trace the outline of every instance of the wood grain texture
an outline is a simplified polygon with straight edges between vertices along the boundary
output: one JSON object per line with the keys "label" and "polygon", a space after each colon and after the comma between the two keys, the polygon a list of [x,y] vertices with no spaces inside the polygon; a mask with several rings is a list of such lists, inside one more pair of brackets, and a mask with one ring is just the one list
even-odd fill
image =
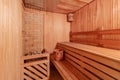
{"label": "wood grain texture", "polygon": [[[82,8],[74,13],[74,20],[75,21],[71,22],[71,32],[85,32],[92,31],[105,30],[109,30],[120,29],[120,21],[119,23],[120,10],[119,6],[120,2],[119,0],[94,0],[94,1]],[[113,34],[109,35],[103,35],[103,37],[102,38],[106,40],[110,39],[111,40],[116,40],[120,41],[120,35],[118,34],[119,35]],[[89,39],[89,38],[94,40],[95,39],[97,40],[95,36],[91,35],[92,36],[83,35],[79,36],[76,36],[76,38],[81,37],[81,38],[85,38]],[[116,42],[115,45],[117,44]],[[113,45],[108,45],[111,46]]]}
{"label": "wood grain texture", "polygon": [[[23,79],[29,80],[33,79],[40,80],[48,80],[50,77],[50,57],[49,59],[50,55],[51,54],[45,53],[44,54],[40,54],[25,56],[23,56],[21,60],[22,63],[21,68],[22,72],[21,73],[21,80],[25,80]],[[46,64],[48,65],[45,65]]]}
{"label": "wood grain texture", "polygon": [[[55,12],[64,13],[70,13],[80,9],[81,8],[89,3],[93,1],[94,0],[59,0],[59,3],[57,4]],[[60,11],[63,10],[65,11]]]}
{"label": "wood grain texture", "polygon": [[21,0],[0,0],[0,79],[3,80],[20,80],[20,58],[22,54],[22,41],[21,43],[22,39],[22,4]]}
{"label": "wood grain texture", "polygon": [[120,17],[119,12],[120,11],[119,4],[120,4],[118,0],[95,0],[86,6],[80,9],[79,11],[75,12],[74,17],[75,21],[71,23],[72,25],[71,29],[73,30],[70,30],[74,32],[87,31],[91,31],[95,30],[99,28],[104,30],[111,29],[116,29],[120,28],[119,25],[119,15]]}
{"label": "wood grain texture", "polygon": [[69,41],[69,35],[70,29],[70,25],[67,21],[67,19],[66,15],[62,14],[48,12],[46,13],[44,14],[46,14],[45,17],[44,34],[44,46],[46,50],[50,51],[50,52],[54,50],[55,47],[57,42],[60,42]]}
{"label": "wood grain texture", "polygon": [[[23,24],[23,32],[30,33],[27,35],[23,34],[23,42],[24,52],[28,52],[34,50],[40,51],[43,47],[44,48],[48,51],[53,51],[53,49],[54,49],[57,42],[60,42],[69,41],[70,24],[71,23],[67,22],[67,18],[65,14],[54,13],[50,12],[46,12],[33,9],[26,8],[25,11],[25,12],[29,12],[27,13],[28,15],[26,16],[24,17],[23,18],[27,18],[27,20],[27,25]],[[42,17],[41,21],[37,21],[37,23],[33,20],[40,20],[36,18],[38,17],[36,16],[41,17]],[[29,37],[33,35],[33,38],[29,38]],[[43,29],[38,27],[41,27],[39,26],[43,27]],[[31,13],[33,15],[31,16],[30,15]],[[30,18],[28,18],[26,17],[29,16],[27,17],[32,17]],[[27,41],[24,40],[27,38]],[[41,31],[41,35],[40,33],[39,31]],[[38,42],[33,41],[35,40]],[[26,23],[25,21],[24,23]],[[38,24],[40,25],[37,25]],[[45,31],[42,31],[43,30]],[[35,46],[32,46],[33,45]]]}
{"label": "wood grain texture", "polygon": [[[72,64],[74,67],[72,68],[78,68],[76,69],[80,72],[83,72],[81,73],[87,76],[85,77],[90,79],[84,79],[87,80],[91,79],[93,80],[97,80],[101,79],[106,80],[111,80],[120,79],[120,69],[119,64],[120,66],[120,61],[119,56],[120,58],[119,50],[114,50],[102,48],[86,45],[74,43],[69,42],[65,42],[63,43],[58,43],[56,48],[59,49],[64,50],[64,59],[65,60],[57,62],[58,61],[56,61],[58,64],[63,63],[63,61],[69,61],[63,65],[66,66],[67,64],[68,62],[68,64]],[[72,73],[72,69],[71,71],[69,67],[68,68]],[[74,76],[75,74],[77,72],[74,72]],[[84,80],[82,77],[81,80]],[[61,68],[64,69],[64,68],[65,67]],[[78,75],[81,76],[81,74]],[[114,54],[115,53],[117,54]]]}
{"label": "wood grain texture", "polygon": [[114,29],[110,30],[99,30],[93,31],[79,32],[74,32],[72,33],[71,31],[70,36],[71,37],[70,40],[72,42],[74,42],[88,44],[95,45],[101,47],[105,47],[115,49],[120,49],[119,47],[120,45],[120,36],[119,38],[120,34],[120,29]]}
{"label": "wood grain texture", "polygon": [[73,12],[79,9],[92,1],[94,0],[24,0],[25,4],[26,7],[40,10],[52,12],[62,13],[66,14],[67,13]]}

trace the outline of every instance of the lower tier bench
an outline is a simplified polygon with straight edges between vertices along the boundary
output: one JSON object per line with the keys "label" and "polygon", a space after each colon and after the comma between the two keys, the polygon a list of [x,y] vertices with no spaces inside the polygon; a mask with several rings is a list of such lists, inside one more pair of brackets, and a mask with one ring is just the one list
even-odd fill
{"label": "lower tier bench", "polygon": [[[56,69],[59,71],[60,74],[60,73],[64,80],[81,80],[81,77],[79,76],[80,74],[82,75],[81,72],[78,71],[74,66],[70,64],[70,63],[67,61],[66,60],[63,60],[63,61],[56,61],[54,59],[51,60],[55,67],[56,67]],[[86,80],[86,79],[83,79]],[[87,78],[85,77],[85,78]]]}
{"label": "lower tier bench", "polygon": [[60,73],[64,79],[65,80],[120,80],[120,52],[119,50],[115,50],[103,48],[87,45],[79,44],[70,42],[67,42],[63,43],[58,43],[56,47],[58,49],[62,49],[64,52],[64,60],[60,61],[58,61],[54,60],[51,56],[51,60],[52,62]]}

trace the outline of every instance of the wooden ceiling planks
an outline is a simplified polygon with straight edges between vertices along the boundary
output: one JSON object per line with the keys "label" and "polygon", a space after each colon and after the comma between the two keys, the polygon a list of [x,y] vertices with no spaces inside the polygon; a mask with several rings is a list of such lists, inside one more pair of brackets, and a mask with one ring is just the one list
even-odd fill
{"label": "wooden ceiling planks", "polygon": [[78,1],[87,2],[85,3],[89,3],[94,0],[76,0]]}
{"label": "wooden ceiling planks", "polygon": [[61,2],[66,3],[72,6],[81,7],[85,4],[87,3],[85,2],[84,2],[76,0],[61,0]]}
{"label": "wooden ceiling planks", "polygon": [[[51,0],[46,0],[46,6],[43,7],[46,7],[46,11],[55,12],[67,14],[68,13],[74,12],[82,7],[86,5],[92,1],[94,0],[55,0],[49,1]],[[39,9],[41,6],[39,5],[43,4],[38,0],[32,1],[29,0],[25,0],[25,4],[34,5],[36,8],[36,5]],[[34,6],[29,7],[31,8]]]}
{"label": "wooden ceiling planks", "polygon": [[56,13],[60,13],[64,14],[71,13],[73,11],[71,10],[67,10],[60,7],[59,7],[56,9],[55,10]]}
{"label": "wooden ceiling planks", "polygon": [[58,7],[62,9],[74,11],[75,10],[80,8],[75,6],[74,6],[64,3],[60,4],[56,7]]}
{"label": "wooden ceiling planks", "polygon": [[24,0],[25,4],[26,4],[39,7],[40,8],[45,8],[44,0]]}
{"label": "wooden ceiling planks", "polygon": [[[59,10],[67,10],[64,13],[70,13],[70,12],[74,12],[94,0],[60,0],[59,4],[57,5],[57,7],[56,7],[57,10],[59,8],[59,10],[58,10],[59,11]],[[69,10],[69,11],[68,11]],[[61,11],[60,11],[61,12]],[[62,12],[63,13],[63,12]]]}
{"label": "wooden ceiling planks", "polygon": [[[60,0],[60,3],[57,6],[56,8],[59,8],[64,10],[71,10],[70,12],[74,12],[94,0]],[[69,13],[69,12],[68,13]]]}

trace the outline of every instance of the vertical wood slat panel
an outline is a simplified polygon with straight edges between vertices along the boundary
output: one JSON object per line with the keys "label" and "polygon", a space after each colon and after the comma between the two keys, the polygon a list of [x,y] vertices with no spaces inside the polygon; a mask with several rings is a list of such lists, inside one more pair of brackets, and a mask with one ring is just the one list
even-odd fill
{"label": "vertical wood slat panel", "polygon": [[[92,31],[98,29],[96,28],[100,28],[104,30],[109,29],[116,29],[120,28],[119,26],[120,22],[119,24],[120,8],[119,7],[120,1],[118,0],[95,0],[86,6],[82,8],[76,12],[75,11],[74,17],[74,21],[70,24],[72,24],[71,28],[72,30],[70,31],[74,32],[87,31]],[[87,21],[86,19],[87,16]],[[88,26],[85,26],[86,25]]]}
{"label": "vertical wood slat panel", "polygon": [[0,79],[3,80],[20,80],[20,57],[22,54],[22,48],[21,43],[22,39],[20,38],[22,38],[21,33],[22,35],[22,28],[21,30],[22,26],[22,4],[21,0],[0,0],[0,73],[1,71],[0,75]]}
{"label": "vertical wood slat panel", "polygon": [[44,31],[44,45],[45,49],[46,49],[50,52],[52,52],[53,51],[55,46],[57,42],[60,42],[69,41],[69,39],[70,25],[68,21],[67,23],[67,16],[65,14],[61,14],[57,13],[46,12],[45,14],[45,18]]}
{"label": "vertical wood slat panel", "polygon": [[[101,30],[105,30],[120,29],[120,21],[119,23],[120,19],[120,1],[118,0],[95,0],[86,6],[82,8],[76,12],[74,14],[74,21],[70,23],[72,24],[71,27],[71,32],[83,32],[92,31]],[[120,35],[117,35],[113,34],[111,35],[103,35],[102,38],[105,39],[120,40]],[[86,35],[82,35],[80,36],[78,37],[84,38],[96,39],[96,37],[91,35],[91,36]],[[77,37],[79,36],[74,36],[74,38],[79,38]],[[86,19],[87,16],[87,21]],[[110,44],[109,46],[111,46]],[[85,15],[86,14],[88,15]],[[72,37],[71,38],[72,40]]]}

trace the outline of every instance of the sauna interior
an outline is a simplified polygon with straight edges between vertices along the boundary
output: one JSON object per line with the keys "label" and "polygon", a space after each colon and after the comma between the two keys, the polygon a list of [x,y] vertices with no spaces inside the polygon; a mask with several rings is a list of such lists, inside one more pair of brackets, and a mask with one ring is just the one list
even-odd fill
{"label": "sauna interior", "polygon": [[0,80],[120,80],[120,0],[0,0]]}

